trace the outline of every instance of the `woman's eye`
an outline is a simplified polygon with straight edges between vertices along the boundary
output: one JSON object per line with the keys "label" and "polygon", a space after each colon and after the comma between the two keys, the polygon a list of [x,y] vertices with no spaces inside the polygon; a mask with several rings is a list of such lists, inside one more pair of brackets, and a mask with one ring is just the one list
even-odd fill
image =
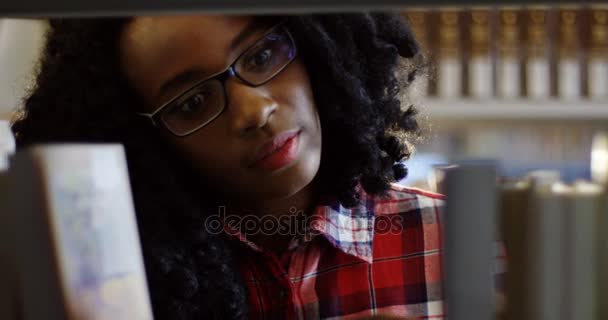
{"label": "woman's eye", "polygon": [[262,69],[267,66],[268,66],[273,54],[271,48],[266,47],[260,50],[255,53],[248,59],[247,63],[247,67],[251,70],[255,70]]}
{"label": "woman's eye", "polygon": [[205,99],[204,95],[199,93],[189,98],[180,104],[179,104],[174,108],[172,108],[172,113],[188,114],[197,112],[202,106],[205,100]]}

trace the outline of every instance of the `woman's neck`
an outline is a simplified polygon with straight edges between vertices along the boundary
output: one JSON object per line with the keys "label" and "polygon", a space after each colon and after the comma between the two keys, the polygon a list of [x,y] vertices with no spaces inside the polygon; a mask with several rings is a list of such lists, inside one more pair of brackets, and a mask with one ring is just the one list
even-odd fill
{"label": "woman's neck", "polygon": [[[248,218],[242,220],[241,231],[245,230],[248,239],[261,247],[278,255],[285,251],[291,240],[297,233],[302,232],[305,226],[306,218],[316,206],[318,199],[314,181],[293,195],[285,198],[271,199],[261,202],[248,201],[246,202],[234,202],[226,207],[228,213]],[[246,220],[253,220],[252,226],[256,226],[258,230],[248,230],[245,224]]]}

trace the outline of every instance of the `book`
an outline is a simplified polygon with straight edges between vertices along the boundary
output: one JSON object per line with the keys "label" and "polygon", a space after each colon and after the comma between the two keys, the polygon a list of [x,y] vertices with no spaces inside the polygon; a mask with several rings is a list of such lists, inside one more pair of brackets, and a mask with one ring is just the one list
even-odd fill
{"label": "book", "polygon": [[575,7],[571,8],[564,7],[559,10],[558,29],[557,67],[558,89],[559,98],[563,99],[575,100],[582,98],[582,80],[581,57],[580,29],[579,12]]}
{"label": "book", "polygon": [[470,44],[468,58],[468,92],[470,97],[478,99],[488,99],[494,97],[493,78],[492,53],[492,27],[491,20],[493,16],[490,9],[481,7],[472,9],[467,12],[468,20],[468,29],[469,33],[468,38]]}
{"label": "book", "polygon": [[12,195],[8,202],[9,211],[2,218],[8,227],[13,229],[14,256],[19,288],[19,307],[24,319],[152,319],[152,315],[124,153],[122,146],[115,144],[58,144],[35,146],[19,151],[11,161],[7,179]]}
{"label": "book", "polygon": [[475,163],[471,162],[463,163],[446,171],[445,189],[446,193],[446,202],[443,227],[445,287],[445,296],[447,304],[447,314],[450,319],[472,319],[487,320],[496,318],[494,274],[496,241],[497,237],[496,229],[498,204],[496,166],[490,162],[486,163],[482,161]]}
{"label": "book", "polygon": [[531,191],[530,179],[516,179],[501,183],[500,196],[500,237],[504,243],[508,261],[505,282],[506,305],[504,313],[506,319],[526,319],[529,307],[528,303],[529,299],[528,295],[526,274],[529,267],[526,257],[527,246],[529,242],[528,237],[528,226],[525,222],[530,213],[529,211]]}
{"label": "book", "polygon": [[19,318],[17,304],[17,292],[16,271],[14,263],[12,235],[14,231],[5,223],[8,212],[8,208],[7,204],[11,190],[7,182],[7,172],[9,168],[9,160],[15,151],[15,141],[8,121],[0,120],[0,285],[0,319],[13,320]]}
{"label": "book", "polygon": [[522,78],[521,73],[522,65],[521,48],[522,50],[520,25],[522,19],[520,10],[516,8],[501,8],[498,13],[498,28],[496,40],[497,51],[496,58],[496,66],[497,96],[501,98],[511,99],[520,97],[522,92],[521,87]]}
{"label": "book", "polygon": [[505,319],[599,319],[598,315],[601,298],[598,294],[603,272],[601,261],[602,214],[605,202],[603,185],[579,180],[572,184],[566,184],[560,181],[558,176],[550,171],[537,171],[522,179],[503,182],[501,186],[501,234],[505,243],[508,260],[508,271],[506,275],[507,300]]}
{"label": "book", "polygon": [[587,35],[588,49],[587,63],[588,67],[587,79],[588,83],[588,96],[592,99],[604,99],[608,98],[608,8],[599,6],[592,6],[589,21],[589,31]]}
{"label": "book", "polygon": [[526,14],[525,43],[526,48],[525,53],[525,82],[526,96],[531,99],[546,99],[550,97],[551,93],[551,77],[549,55],[548,17],[549,9],[542,7],[538,7],[525,10]]}
{"label": "book", "polygon": [[[409,8],[403,14],[406,18],[420,46],[422,53],[422,59],[427,60],[432,59],[430,49],[431,49],[430,44],[429,19],[430,14],[426,9],[420,8]],[[429,86],[432,75],[427,74],[418,76],[410,85],[409,91],[413,93],[417,97],[422,98],[430,95]],[[427,70],[428,74],[432,72],[432,70]]]}
{"label": "book", "polygon": [[569,211],[566,217],[566,246],[563,250],[566,256],[565,262],[566,266],[563,278],[567,280],[565,290],[568,309],[566,317],[570,319],[598,319],[598,314],[600,302],[598,293],[599,289],[600,273],[599,248],[600,234],[604,232],[600,227],[600,215],[602,211],[603,189],[601,185],[583,181],[578,181],[573,184],[573,193],[568,207]]}
{"label": "book", "polygon": [[457,9],[451,9],[445,8],[439,12],[439,32],[437,62],[437,78],[437,95],[441,98],[454,98],[461,97],[464,89],[462,85],[463,81],[463,63],[461,40],[461,11]]}
{"label": "book", "polygon": [[529,267],[526,276],[529,297],[526,309],[527,313],[525,319],[557,320],[565,318],[567,301],[565,299],[565,256],[564,251],[565,243],[565,223],[568,212],[566,208],[568,199],[572,194],[572,188],[559,181],[557,182],[541,181],[543,182],[533,184],[530,213],[526,222],[528,246],[526,252],[526,263]]}
{"label": "book", "polygon": [[598,234],[596,250],[597,249],[597,259],[598,264],[597,269],[599,271],[598,278],[597,294],[598,306],[598,319],[608,319],[608,306],[605,302],[608,298],[608,236],[605,231],[608,227],[608,187],[604,184],[604,191],[601,197],[601,201],[599,205],[599,212],[597,226]]}

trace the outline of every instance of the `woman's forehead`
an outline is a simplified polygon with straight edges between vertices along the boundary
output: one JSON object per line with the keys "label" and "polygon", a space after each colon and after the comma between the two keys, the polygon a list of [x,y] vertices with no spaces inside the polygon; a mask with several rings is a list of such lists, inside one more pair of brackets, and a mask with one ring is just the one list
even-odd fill
{"label": "woman's forehead", "polygon": [[248,16],[171,16],[149,17],[138,17],[133,19],[126,27],[123,33],[123,45],[133,45],[143,47],[147,49],[158,48],[166,49],[183,42],[191,42],[195,41],[212,46],[220,46],[229,42],[231,38],[248,25],[253,18]]}
{"label": "woman's forehead", "polygon": [[244,30],[252,28],[254,22],[260,21],[250,16],[206,16],[178,16],[138,17],[132,20],[125,28],[120,40],[120,54],[124,69],[136,88],[144,92],[157,92],[164,81],[187,69],[196,68],[201,74],[212,73],[222,69],[231,58],[231,53],[240,51],[240,46],[232,47]]}

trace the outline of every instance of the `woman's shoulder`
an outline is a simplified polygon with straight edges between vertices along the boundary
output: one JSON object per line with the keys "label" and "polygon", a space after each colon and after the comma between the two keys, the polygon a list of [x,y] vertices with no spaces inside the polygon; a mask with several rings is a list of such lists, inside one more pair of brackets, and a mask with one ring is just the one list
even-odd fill
{"label": "woman's shoulder", "polygon": [[445,196],[441,194],[413,187],[406,186],[398,183],[391,183],[387,192],[383,195],[372,195],[366,194],[365,199],[369,206],[373,204],[375,215],[389,214],[401,214],[412,211],[438,211],[444,204],[445,200]]}
{"label": "woman's shoulder", "polygon": [[390,196],[395,197],[402,197],[406,196],[422,198],[429,198],[439,200],[445,200],[445,196],[442,194],[414,187],[406,186],[396,182],[390,184],[389,188],[389,192]]}

